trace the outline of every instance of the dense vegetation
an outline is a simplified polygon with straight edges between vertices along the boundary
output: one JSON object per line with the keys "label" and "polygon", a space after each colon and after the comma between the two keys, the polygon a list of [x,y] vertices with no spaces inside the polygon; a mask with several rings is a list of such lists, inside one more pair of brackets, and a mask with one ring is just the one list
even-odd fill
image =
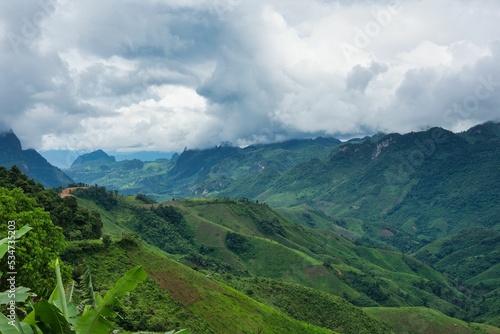
{"label": "dense vegetation", "polygon": [[305,162],[314,157],[327,158],[333,148],[342,143],[335,138],[321,138],[301,140],[292,140],[276,144],[250,146],[243,149],[224,145],[206,150],[186,150],[179,156],[175,156],[171,160],[163,159],[141,164],[136,161],[117,161],[100,150],[81,156],[74,163],[66,172],[77,181],[105,186],[111,189],[115,189],[124,194],[133,194],[142,193],[159,200],[168,200],[172,198],[197,196],[209,193],[216,194],[221,191],[226,190],[228,196],[235,197],[254,197],[266,190],[270,183],[286,170],[300,163]]}
{"label": "dense vegetation", "polygon": [[[306,315],[308,308],[301,309],[297,304],[294,311],[283,305],[273,304],[268,300],[257,298],[256,287],[250,286],[255,277],[266,278],[270,285],[276,287],[280,284],[296,284],[326,293],[331,298],[336,298],[332,294],[343,298],[358,306],[423,306],[435,308],[451,316],[473,321],[475,314],[472,305],[489,310],[489,304],[479,305],[480,297],[468,291],[459,289],[439,273],[411,256],[392,250],[383,250],[367,247],[358,241],[354,243],[345,238],[330,232],[319,232],[290,222],[271,209],[268,205],[254,202],[244,199],[180,200],[160,205],[148,205],[134,197],[124,198],[117,197],[119,204],[108,214],[103,210],[101,216],[110,218],[109,223],[128,229],[140,235],[149,243],[168,253],[180,262],[196,270],[205,272],[246,294],[295,318],[342,332],[339,328],[323,324]],[[90,207],[99,207],[86,200],[81,202]],[[277,278],[284,282],[276,283]]]}
{"label": "dense vegetation", "polygon": [[[82,283],[89,268],[93,273],[95,290],[104,295],[128,268],[142,264],[151,277],[133,293],[120,299],[125,311],[117,321],[121,328],[131,331],[147,330],[164,331],[173,328],[190,327],[197,333],[225,332],[384,333],[437,333],[454,331],[458,333],[498,333],[498,329],[468,322],[483,322],[500,327],[500,283],[499,188],[494,186],[500,178],[500,124],[486,123],[459,134],[435,128],[420,133],[377,135],[343,144],[332,139],[301,140],[239,149],[225,145],[208,150],[186,150],[177,159],[143,163],[137,160],[118,162],[101,151],[82,157],[71,167],[82,187],[61,199],[58,189],[47,189],[26,177],[18,167],[0,168],[0,219],[5,222],[14,219],[21,226],[31,225],[32,229],[19,244],[20,278],[23,285],[30,286],[43,299],[54,285],[53,269],[48,264],[63,251],[62,277]],[[215,198],[178,199],[191,195]],[[0,240],[9,228],[3,222]],[[173,201],[159,204],[156,200],[169,198]],[[135,195],[123,197],[116,190]],[[0,273],[8,269],[3,261]],[[83,182],[99,185],[88,187]]]}
{"label": "dense vegetation", "polygon": [[[17,272],[16,279],[17,286],[29,286],[37,295],[48,297],[55,283],[55,279],[50,264],[65,247],[65,240],[61,228],[53,224],[48,213],[36,206],[35,200],[26,196],[21,189],[8,190],[0,186],[0,235],[2,239],[7,236],[9,231],[13,229],[18,230],[25,226],[30,226],[31,230],[25,237],[15,243],[15,247],[9,249],[11,257],[6,257],[0,264],[0,273]],[[10,282],[6,280],[0,280],[0,291],[9,290]],[[69,279],[69,268],[65,267],[64,274],[65,278]]]}
{"label": "dense vegetation", "polygon": [[18,188],[22,190],[27,196],[34,199],[37,207],[43,208],[46,212],[50,213],[50,218],[55,225],[61,227],[65,236],[69,240],[96,239],[101,238],[102,228],[102,222],[98,213],[87,209],[78,205],[74,197],[67,197],[61,198],[58,192],[61,188],[51,189],[46,189],[40,184],[30,179],[15,166],[8,170],[0,165],[0,187],[12,190]]}

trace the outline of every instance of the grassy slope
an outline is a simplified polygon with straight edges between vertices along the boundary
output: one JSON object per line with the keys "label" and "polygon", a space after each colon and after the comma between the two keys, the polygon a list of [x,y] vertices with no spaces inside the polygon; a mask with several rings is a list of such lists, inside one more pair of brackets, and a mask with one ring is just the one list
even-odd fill
{"label": "grassy slope", "polygon": [[[211,256],[248,275],[259,275],[275,279],[281,279],[345,297],[360,305],[381,305],[390,306],[426,305],[456,316],[461,314],[459,309],[432,292],[437,283],[441,295],[450,294],[459,296],[458,292],[448,287],[442,274],[419,262],[398,252],[376,249],[355,245],[350,241],[331,232],[312,230],[288,221],[265,205],[244,201],[194,199],[168,203],[181,210],[188,223],[194,230],[196,245],[204,245],[211,249]],[[130,197],[120,199],[120,205],[109,213],[84,200],[80,202],[97,210],[105,217],[105,229],[112,231],[119,231],[128,227],[135,213],[128,206],[141,204]],[[251,252],[239,254],[228,249],[223,239],[229,231],[236,232],[245,237],[253,248]],[[263,233],[258,222],[274,220],[278,222],[282,229],[281,233]],[[173,255],[167,254],[171,258],[178,259],[185,263],[194,264],[185,261],[182,254]]]}
{"label": "grassy slope", "polygon": [[93,273],[95,290],[104,292],[129,268],[138,265],[143,265],[151,277],[121,303],[125,306],[124,319],[121,323],[133,330],[166,330],[160,326],[168,328],[189,328],[196,333],[255,333],[260,331],[266,333],[334,333],[329,330],[313,326],[293,319],[268,306],[264,305],[224,284],[209,278],[205,275],[164,256],[159,252],[140,247],[132,247],[124,248],[114,244],[108,249],[95,249],[87,253],[83,252],[73,253],[70,259],[77,264],[82,258],[86,258],[86,262]]}
{"label": "grassy slope", "polygon": [[[198,199],[171,203],[185,212],[188,221],[192,222],[198,241],[217,249],[216,254],[227,263],[236,263],[253,275],[284,279],[289,282],[297,283],[348,298],[359,305],[390,305],[394,306],[430,304],[447,313],[460,315],[459,309],[448,302],[429,292],[416,287],[417,282],[437,282],[450,294],[460,294],[449,288],[443,276],[429,267],[397,252],[386,250],[379,250],[355,245],[348,240],[330,232],[319,232],[291,223],[267,207],[249,202]],[[224,236],[229,230],[244,235],[253,247],[251,252],[243,254],[235,254],[228,249],[224,243]],[[268,221],[277,218],[284,228],[284,237],[279,234],[264,235],[256,226],[256,221]]]}
{"label": "grassy slope", "polygon": [[491,326],[480,324],[473,324],[449,317],[435,310],[421,307],[405,307],[403,308],[365,308],[364,310],[370,315],[384,323],[398,334],[440,334],[444,333],[463,334],[500,334],[500,329]]}
{"label": "grassy slope", "polygon": [[245,293],[253,298],[273,307],[297,319],[305,321],[320,326],[332,329],[345,334],[388,334],[390,330],[369,316],[359,308],[355,307],[340,297],[335,296],[299,285],[260,277],[242,279],[229,275],[217,275],[217,278]]}
{"label": "grassy slope", "polygon": [[451,236],[440,239],[420,249],[415,255],[419,259],[431,264],[437,269],[456,279],[456,284],[465,285],[469,288],[473,288],[481,297],[480,302],[475,307],[478,320],[486,321],[495,325],[500,325],[500,285],[500,233],[492,229],[480,227],[465,230]]}

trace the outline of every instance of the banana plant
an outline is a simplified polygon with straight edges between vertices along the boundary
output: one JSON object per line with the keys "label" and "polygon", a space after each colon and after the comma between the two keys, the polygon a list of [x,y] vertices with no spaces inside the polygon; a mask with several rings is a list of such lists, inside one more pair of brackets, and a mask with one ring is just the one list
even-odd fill
{"label": "banana plant", "polygon": [[[0,333],[7,334],[37,334],[42,333],[65,334],[108,334],[115,326],[112,320],[118,315],[110,307],[119,306],[119,298],[125,294],[135,289],[137,285],[149,276],[141,265],[131,269],[103,296],[93,290],[90,275],[87,271],[88,289],[92,296],[90,296],[91,304],[84,307],[82,312],[78,309],[73,301],[74,281],[66,291],[62,281],[59,259],[55,259],[52,264],[57,280],[56,286],[47,301],[42,300],[36,303],[28,302],[32,310],[22,321],[11,319],[0,312]],[[14,299],[15,303],[26,303],[31,295],[28,288],[20,287],[15,290]],[[8,252],[8,237],[0,240],[0,259]],[[11,304],[12,296],[8,291],[0,294],[0,305]],[[30,226],[25,226],[16,232],[16,240],[31,230]],[[191,334],[188,330],[166,332],[166,334]]]}

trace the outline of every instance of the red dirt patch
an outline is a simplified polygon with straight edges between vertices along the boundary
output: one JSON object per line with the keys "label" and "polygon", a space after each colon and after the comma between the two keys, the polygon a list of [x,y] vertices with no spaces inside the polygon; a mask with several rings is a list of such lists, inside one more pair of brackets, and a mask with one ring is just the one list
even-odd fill
{"label": "red dirt patch", "polygon": [[87,189],[90,187],[71,187],[63,189],[61,193],[60,194],[61,197],[73,197],[75,196],[71,194],[71,192],[77,189]]}
{"label": "red dirt patch", "polygon": [[394,233],[386,229],[381,229],[383,230],[380,230],[376,233],[380,236],[394,237]]}
{"label": "red dirt patch", "polygon": [[151,277],[158,283],[163,290],[167,291],[175,300],[180,302],[186,307],[187,307],[203,299],[198,292],[194,289],[192,285],[188,284],[180,278],[165,272],[158,272],[156,273],[150,273]]}
{"label": "red dirt patch", "polygon": [[306,268],[305,271],[306,274],[308,279],[315,278],[321,276],[325,276],[323,275],[327,274],[327,270],[322,266],[313,266]]}

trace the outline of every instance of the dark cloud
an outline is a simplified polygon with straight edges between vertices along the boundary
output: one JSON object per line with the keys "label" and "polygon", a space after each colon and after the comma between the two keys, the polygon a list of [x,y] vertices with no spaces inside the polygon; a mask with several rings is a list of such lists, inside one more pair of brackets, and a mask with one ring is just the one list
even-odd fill
{"label": "dark cloud", "polygon": [[356,65],[348,74],[346,80],[346,88],[349,90],[358,90],[364,92],[368,86],[371,80],[379,74],[387,71],[388,67],[382,63],[373,62],[369,67],[364,67],[360,65]]}
{"label": "dark cloud", "polygon": [[[500,102],[499,43],[495,42],[499,4],[488,0],[473,2],[445,0],[400,1],[397,11],[392,10],[393,1],[309,1],[290,0],[256,1],[230,0],[106,1],[43,0],[35,2],[4,1],[0,5],[0,98],[3,102],[0,121],[13,127],[27,147],[42,149],[66,148],[79,149],[105,148],[110,149],[133,148],[155,150],[181,150],[185,147],[205,147],[228,141],[241,145],[315,135],[357,136],[379,131],[410,131],[431,125],[461,130],[473,123],[497,118]],[[350,54],[345,54],[345,45],[351,45]]]}

